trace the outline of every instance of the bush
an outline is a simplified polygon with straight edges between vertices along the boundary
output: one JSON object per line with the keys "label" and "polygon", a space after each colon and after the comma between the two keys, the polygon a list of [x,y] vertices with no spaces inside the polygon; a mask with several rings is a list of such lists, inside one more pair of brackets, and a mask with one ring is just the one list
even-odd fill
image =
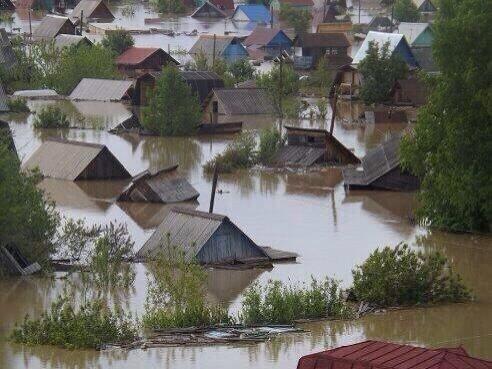
{"label": "bush", "polygon": [[263,287],[256,283],[247,289],[244,296],[240,313],[240,318],[241,322],[248,325],[259,324],[292,324],[295,320],[306,319],[329,318],[348,318],[352,316],[352,312],[350,308],[342,298],[341,291],[337,282],[331,279],[327,278],[322,281],[318,281],[313,278],[309,287],[304,286],[286,285],[279,281],[270,281]]}
{"label": "bush", "polygon": [[278,116],[283,116],[285,109],[285,101],[291,98],[299,92],[299,77],[291,65],[282,65],[282,74],[280,74],[280,65],[275,65],[269,72],[258,75],[257,80],[257,84],[259,88],[265,88],[271,99]]}
{"label": "bush", "polygon": [[42,108],[40,112],[36,113],[33,125],[34,125],[34,128],[69,128],[69,121],[67,116],[61,109],[61,108],[55,105],[49,105],[49,106]]}
{"label": "bush", "polygon": [[463,284],[459,276],[454,274],[446,258],[437,252],[425,254],[411,250],[406,244],[399,244],[393,249],[387,246],[381,250],[377,249],[366,259],[362,265],[358,266],[352,271],[354,282],[353,291],[357,300],[371,303],[385,307],[390,306],[413,305],[423,303],[454,302],[470,300],[470,292]]}
{"label": "bush", "polygon": [[282,4],[280,10],[280,18],[286,21],[289,26],[293,28],[297,34],[303,33],[307,32],[309,27],[312,16],[310,12],[306,10],[302,9],[298,9],[290,5],[286,4],[286,5]]}
{"label": "bush", "polygon": [[16,97],[8,100],[7,104],[10,111],[19,113],[22,112],[30,112],[30,110],[28,106],[27,105],[27,100],[24,98],[20,97]]}
{"label": "bush", "polygon": [[71,300],[65,297],[59,297],[52,305],[49,311],[42,314],[39,319],[31,319],[27,315],[21,325],[15,327],[10,337],[14,342],[32,345],[52,345],[70,349],[89,348],[97,349],[109,343],[121,343],[133,341],[137,336],[137,327],[132,321],[130,316],[126,316],[121,313],[108,310],[104,304],[99,300],[90,301],[76,308]]}
{"label": "bush", "polygon": [[394,17],[397,21],[402,22],[418,22],[420,19],[420,14],[416,6],[412,0],[396,0],[394,6]]}
{"label": "bush", "polygon": [[252,167],[256,162],[255,150],[256,144],[255,138],[253,134],[248,132],[244,132],[235,138],[233,142],[228,145],[224,152],[217,155],[206,163],[203,167],[206,173],[213,173],[216,166],[217,166],[219,172],[224,173],[230,173],[238,169],[246,169]]}
{"label": "bush", "polygon": [[280,148],[283,144],[282,134],[278,129],[274,127],[270,127],[262,130],[260,134],[260,138],[258,156],[258,160],[263,164],[269,164],[270,161],[275,154]]}
{"label": "bush", "polygon": [[115,55],[119,55],[129,48],[134,46],[134,40],[132,35],[127,31],[122,29],[120,30],[116,30],[112,32],[107,33],[101,41],[102,46],[107,49],[111,50]]}
{"label": "bush", "polygon": [[235,83],[241,82],[253,79],[255,71],[253,67],[247,59],[239,59],[228,66],[228,70],[234,79]]}

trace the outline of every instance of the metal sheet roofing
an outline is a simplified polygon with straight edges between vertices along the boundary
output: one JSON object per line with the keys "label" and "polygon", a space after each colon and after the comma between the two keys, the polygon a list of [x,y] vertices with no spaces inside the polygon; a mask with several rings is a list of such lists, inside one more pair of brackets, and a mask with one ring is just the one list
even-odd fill
{"label": "metal sheet roofing", "polygon": [[129,90],[132,88],[133,82],[128,80],[115,80],[103,79],[83,78],[75,88],[70,95],[70,99],[75,100],[85,100],[108,101],[118,101],[123,99],[129,97]]}
{"label": "metal sheet roofing", "polygon": [[68,22],[72,25],[72,24],[69,18],[56,15],[46,15],[42,20],[40,24],[34,29],[33,34],[34,39],[53,39],[60,31],[64,25]]}
{"label": "metal sheet roofing", "polygon": [[400,22],[395,33],[403,34],[410,45],[414,43],[414,42],[426,29],[430,27],[429,23],[420,23]]}
{"label": "metal sheet roofing", "polygon": [[271,19],[271,14],[269,10],[263,5],[253,4],[243,4],[237,6],[233,15],[234,16],[238,11],[242,11],[246,15],[250,21],[256,22],[269,23]]}
{"label": "metal sheet roofing", "polygon": [[389,52],[392,54],[404,36],[402,34],[392,33],[386,33],[382,32],[370,31],[367,35],[358,51],[355,56],[352,63],[357,64],[364,59],[369,48],[369,42],[375,42],[380,49],[386,42],[389,42]]}
{"label": "metal sheet roofing", "polygon": [[219,18],[226,18],[227,16],[225,9],[220,8],[214,4],[208,1],[206,1],[191,14],[190,16],[194,18],[204,17]]}
{"label": "metal sheet roofing", "polygon": [[137,65],[143,62],[154,54],[157,53],[161,53],[171,60],[177,64],[180,64],[175,60],[167,53],[163,49],[159,48],[145,47],[130,47],[117,57],[116,62],[119,65]]}
{"label": "metal sheet roofing", "polygon": [[55,47],[60,49],[64,47],[69,47],[73,45],[77,45],[82,42],[86,42],[88,44],[92,44],[92,43],[87,37],[79,35],[61,34],[60,34],[55,37]]}
{"label": "metal sheet roofing", "polygon": [[6,95],[2,84],[0,82],[0,112],[5,112],[10,110],[8,106],[8,99]]}
{"label": "metal sheet roofing", "polygon": [[[214,48],[214,35],[200,35],[199,39],[195,43],[188,53],[196,55],[202,53],[208,55],[208,54],[212,55]],[[215,52],[216,56],[221,56],[224,50],[234,41],[238,39],[234,36],[223,36],[215,35]]]}
{"label": "metal sheet roofing", "polygon": [[325,149],[316,147],[305,146],[297,145],[285,145],[276,153],[272,160],[275,165],[284,166],[310,166],[314,164],[323,157],[325,153]]}
{"label": "metal sheet roofing", "polygon": [[259,45],[264,46],[270,43],[277,34],[282,33],[288,38],[288,37],[281,29],[269,28],[257,26],[249,36],[243,42],[246,47],[254,45]]}
{"label": "metal sheet roofing", "polygon": [[59,98],[60,96],[55,90],[49,89],[41,89],[37,90],[23,90],[15,91],[13,95],[14,96],[23,97],[29,99],[46,99]]}
{"label": "metal sheet roofing", "polygon": [[[75,21],[79,21],[82,11],[84,18],[98,18],[110,20],[115,18],[111,11],[103,0],[81,0],[75,7],[70,15],[70,18]],[[97,14],[94,13],[98,10]]]}
{"label": "metal sheet roofing", "polygon": [[270,114],[274,112],[273,104],[265,89],[255,88],[226,88],[222,89],[214,89],[213,92],[214,93],[226,114],[231,115],[265,114]]}
{"label": "metal sheet roofing", "polygon": [[462,349],[430,349],[406,345],[369,340],[355,344],[341,347],[305,356],[300,359],[298,363],[297,369],[334,369],[357,368],[390,369],[487,369],[492,368],[492,362],[472,357],[471,357]]}

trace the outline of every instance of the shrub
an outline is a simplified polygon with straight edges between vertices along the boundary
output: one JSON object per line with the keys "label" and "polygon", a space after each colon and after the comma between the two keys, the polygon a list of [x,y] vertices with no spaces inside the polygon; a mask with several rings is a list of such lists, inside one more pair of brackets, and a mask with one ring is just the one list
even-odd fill
{"label": "shrub", "polygon": [[256,283],[247,289],[244,295],[240,312],[240,320],[245,324],[251,325],[256,324],[291,324],[296,320],[305,319],[328,318],[348,318],[352,315],[352,311],[342,297],[341,291],[337,282],[332,279],[327,278],[321,281],[312,278],[310,286],[286,285],[279,281],[270,281],[263,287]]}
{"label": "shrub", "polygon": [[59,297],[52,305],[50,310],[37,319],[32,319],[27,316],[21,324],[15,327],[10,337],[14,342],[32,345],[36,344],[45,345],[52,345],[70,349],[89,348],[97,349],[108,343],[120,343],[132,341],[137,337],[137,328],[130,317],[118,312],[108,310],[101,300],[90,301],[76,308],[72,300],[66,297]]}
{"label": "shrub", "polygon": [[69,121],[67,116],[61,109],[61,108],[55,105],[49,105],[49,106],[42,108],[41,111],[36,113],[33,125],[36,128],[69,128]]}
{"label": "shrub", "polygon": [[258,156],[258,160],[263,164],[268,164],[276,152],[279,150],[283,143],[282,134],[278,129],[274,127],[263,129],[260,133],[260,138]]}
{"label": "shrub", "polygon": [[24,98],[20,97],[16,97],[8,100],[8,107],[11,112],[30,112],[30,110],[28,106],[27,105],[27,100]]}
{"label": "shrub", "polygon": [[470,300],[470,292],[463,284],[459,276],[454,274],[446,258],[437,252],[425,254],[411,250],[406,244],[399,244],[393,249],[387,246],[381,250],[377,249],[366,259],[362,265],[358,266],[352,271],[354,280],[353,291],[357,300],[376,304],[380,306],[389,306],[412,305],[422,303],[455,302]]}
{"label": "shrub", "polygon": [[134,40],[132,35],[127,31],[122,29],[120,30],[116,30],[112,32],[107,33],[101,41],[102,46],[107,49],[111,50],[115,55],[119,55],[129,48],[134,46]]}
{"label": "shrub", "polygon": [[420,19],[420,14],[415,4],[410,0],[396,0],[394,6],[394,17],[397,21],[402,22],[418,22]]}
{"label": "shrub", "polygon": [[259,88],[265,88],[271,99],[277,114],[281,116],[284,114],[285,106],[286,105],[285,101],[298,94],[299,88],[299,77],[291,65],[287,64],[282,66],[282,73],[280,73],[281,67],[276,64],[269,72],[265,73],[259,74],[257,78],[257,84]]}
{"label": "shrub", "polygon": [[238,169],[246,169],[252,167],[256,162],[255,151],[256,143],[254,135],[248,132],[244,132],[235,138],[233,142],[228,145],[224,152],[217,155],[206,163],[203,167],[206,173],[212,173],[217,165],[217,167],[219,172],[226,173],[230,173]]}
{"label": "shrub", "polygon": [[228,70],[234,79],[235,83],[241,82],[253,79],[255,71],[253,67],[247,59],[242,58],[228,65]]}

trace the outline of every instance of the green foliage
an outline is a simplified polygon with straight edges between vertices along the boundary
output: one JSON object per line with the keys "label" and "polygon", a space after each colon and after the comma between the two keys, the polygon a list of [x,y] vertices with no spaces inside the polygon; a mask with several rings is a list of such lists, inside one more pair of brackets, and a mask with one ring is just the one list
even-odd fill
{"label": "green foliage", "polygon": [[302,112],[305,108],[305,106],[303,102],[299,97],[295,96],[291,96],[286,98],[283,102],[283,115],[288,118],[297,119],[299,118]]}
{"label": "green foliage", "polygon": [[492,154],[492,94],[491,90],[492,82],[490,70],[492,36],[489,28],[492,21],[492,4],[471,0],[460,1],[454,0],[442,0],[437,20],[433,28],[435,36],[433,46],[434,56],[441,74],[432,80],[433,89],[428,104],[420,110],[414,134],[405,138],[401,147],[403,165],[422,179],[418,216],[424,221],[432,226],[457,231],[490,231],[492,222],[492,162],[490,158]]}
{"label": "green foliage", "polygon": [[288,4],[281,4],[280,13],[280,19],[285,20],[290,27],[294,28],[296,34],[304,33],[308,31],[310,23],[312,17],[311,13],[307,10],[303,9],[298,9]]}
{"label": "green foliage", "polygon": [[381,250],[377,249],[366,259],[362,265],[358,266],[352,271],[354,283],[353,291],[357,300],[376,304],[380,306],[391,306],[412,305],[424,303],[455,302],[470,300],[470,292],[463,284],[459,276],[454,274],[446,258],[437,252],[425,254],[411,250],[406,244],[399,244],[393,249],[387,246]]}
{"label": "green foliage", "polygon": [[11,112],[19,113],[24,112],[30,112],[30,110],[28,106],[27,105],[27,101],[25,98],[19,97],[15,97],[11,98],[7,101],[8,107]]}
{"label": "green foliage", "polygon": [[280,148],[283,144],[283,140],[281,132],[277,128],[273,127],[268,128],[264,129],[260,132],[260,138],[258,156],[258,161],[265,165],[269,164],[271,160],[274,155]]}
{"label": "green foliage", "polygon": [[228,70],[231,74],[234,79],[235,83],[241,82],[253,79],[255,70],[254,69],[247,59],[239,59],[228,66]]}
{"label": "green foliage", "polygon": [[151,4],[155,7],[158,12],[165,13],[181,13],[185,11],[186,10],[184,4],[182,0],[151,0]]}
{"label": "green foliage", "polygon": [[322,119],[326,119],[326,118],[328,114],[329,102],[326,98],[322,98],[320,99],[319,99],[316,105],[320,113],[320,115]]}
{"label": "green foliage", "polygon": [[406,77],[408,69],[403,59],[397,54],[392,55],[389,51],[389,42],[385,43],[379,50],[378,44],[370,41],[366,57],[359,63],[359,71],[363,77],[363,84],[360,91],[360,96],[366,104],[381,103],[388,100],[390,91],[395,81]]}
{"label": "green foliage", "polygon": [[332,82],[332,77],[331,73],[328,68],[328,64],[325,58],[321,57],[318,62],[318,63],[309,80],[311,86],[318,87],[323,91],[320,92],[324,95],[328,95]]}
{"label": "green foliage", "polygon": [[166,67],[160,77],[156,82],[156,86],[153,95],[150,100],[149,106],[144,108],[143,113],[143,126],[147,129],[164,136],[187,135],[194,133],[201,119],[201,112],[198,98],[192,94],[191,89],[181,77],[177,69],[173,67]]}
{"label": "green foliage", "polygon": [[251,167],[255,164],[256,160],[255,150],[256,144],[255,138],[253,134],[249,132],[243,132],[238,136],[227,146],[224,152],[219,154],[204,164],[203,168],[206,173],[213,173],[216,166],[217,166],[219,172],[224,173],[230,173],[238,169],[246,169]]}
{"label": "green foliage", "polygon": [[127,31],[122,29],[111,32],[107,33],[101,41],[102,46],[107,49],[112,51],[114,55],[120,55],[126,50],[134,45],[134,39],[132,35]]}
{"label": "green foliage", "polygon": [[52,345],[70,349],[90,348],[95,349],[100,348],[109,343],[120,343],[133,341],[137,336],[137,328],[130,316],[125,315],[118,311],[111,311],[107,309],[101,300],[96,300],[85,303],[77,308],[71,299],[66,297],[59,297],[52,305],[50,310],[37,319],[32,319],[27,315],[23,322],[12,331],[11,338],[14,342],[32,345]]}
{"label": "green foliage", "polygon": [[416,6],[412,0],[396,0],[394,4],[394,17],[397,21],[402,22],[418,22],[420,19],[420,14]]}
{"label": "green foliage", "polygon": [[35,118],[33,124],[34,128],[69,128],[69,121],[67,116],[62,110],[59,106],[53,105],[49,105],[44,107],[40,111],[35,114]]}
{"label": "green foliage", "polygon": [[30,262],[38,261],[43,267],[49,263],[49,258],[56,250],[56,246],[53,242],[59,220],[53,204],[45,200],[41,191],[37,189],[36,185],[39,181],[39,175],[21,172],[19,166],[19,162],[15,154],[10,151],[6,143],[6,138],[1,138],[0,143],[0,209],[4,209],[0,214],[0,245],[15,245]]}
{"label": "green foliage", "polygon": [[305,319],[328,318],[348,318],[352,316],[352,311],[342,297],[341,291],[337,282],[329,278],[319,281],[313,278],[309,286],[286,285],[279,281],[270,281],[263,287],[257,283],[254,284],[246,290],[242,303],[242,307],[240,311],[240,320],[245,324],[291,324],[296,320]]}

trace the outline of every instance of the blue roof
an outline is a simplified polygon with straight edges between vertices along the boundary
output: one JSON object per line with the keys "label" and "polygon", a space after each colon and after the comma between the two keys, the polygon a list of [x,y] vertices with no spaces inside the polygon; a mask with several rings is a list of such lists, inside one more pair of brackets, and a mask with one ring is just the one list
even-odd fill
{"label": "blue roof", "polygon": [[269,10],[263,5],[254,4],[248,5],[237,5],[235,12],[242,10],[251,21],[269,23],[271,19],[271,14]]}

